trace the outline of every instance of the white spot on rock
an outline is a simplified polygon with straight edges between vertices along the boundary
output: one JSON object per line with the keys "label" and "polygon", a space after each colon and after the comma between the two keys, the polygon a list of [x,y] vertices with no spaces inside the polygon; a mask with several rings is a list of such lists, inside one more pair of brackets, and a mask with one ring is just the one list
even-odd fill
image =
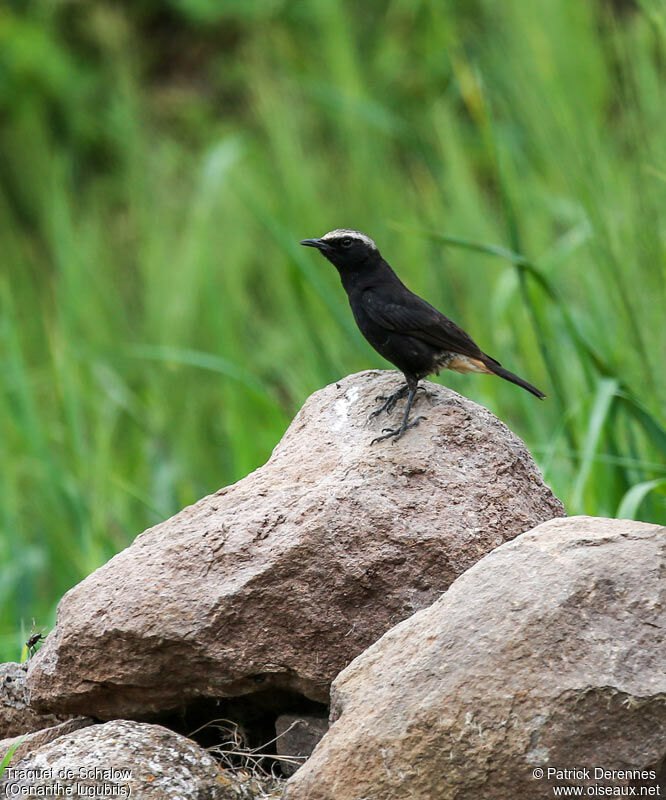
{"label": "white spot on rock", "polygon": [[343,398],[336,401],[333,406],[333,410],[335,414],[335,418],[331,426],[333,430],[338,431],[342,430],[348,424],[348,413],[351,406],[359,398],[359,388],[354,386],[347,390]]}

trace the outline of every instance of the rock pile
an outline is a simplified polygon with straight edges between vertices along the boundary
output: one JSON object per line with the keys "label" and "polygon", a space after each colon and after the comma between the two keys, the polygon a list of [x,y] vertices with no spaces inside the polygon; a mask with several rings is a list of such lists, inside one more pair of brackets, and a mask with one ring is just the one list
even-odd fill
{"label": "rock pile", "polygon": [[[370,443],[389,419],[368,419],[377,395],[392,393],[402,380],[397,373],[372,371],[353,375],[312,395],[263,467],[138,536],[134,543],[67,593],[59,605],[57,624],[32,662],[20,699],[29,717],[20,732],[50,727],[23,742],[11,765],[135,765],[132,794],[144,797],[277,798],[282,786],[258,771],[222,769],[203,748],[212,720],[232,719],[245,754],[277,735],[270,753],[286,757],[284,775],[321,740],[311,757],[290,779],[287,795],[294,800],[416,798],[539,797],[546,784],[529,783],[529,770],[580,754],[655,767],[665,752],[657,729],[662,723],[661,608],[656,594],[657,546],[664,529],[627,523],[568,520],[521,441],[485,409],[443,387],[428,383],[416,410],[428,419],[398,442]],[[332,728],[326,734],[329,691],[333,680]],[[145,721],[157,722],[196,738],[198,743]],[[172,773],[171,785],[156,777]]]}

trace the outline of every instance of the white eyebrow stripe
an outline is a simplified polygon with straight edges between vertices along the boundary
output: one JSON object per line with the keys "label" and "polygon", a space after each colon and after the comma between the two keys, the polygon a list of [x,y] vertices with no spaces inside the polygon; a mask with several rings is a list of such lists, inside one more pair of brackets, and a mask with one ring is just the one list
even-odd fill
{"label": "white eyebrow stripe", "polygon": [[368,236],[360,231],[349,229],[336,229],[327,233],[320,238],[325,241],[340,238],[347,236],[360,240],[371,247],[377,249],[375,242]]}

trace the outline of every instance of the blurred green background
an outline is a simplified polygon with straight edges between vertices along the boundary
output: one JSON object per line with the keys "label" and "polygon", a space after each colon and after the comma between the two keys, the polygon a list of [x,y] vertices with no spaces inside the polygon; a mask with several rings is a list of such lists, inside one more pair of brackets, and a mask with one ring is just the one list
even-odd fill
{"label": "blurred green background", "polygon": [[503,0],[370,0],[364,4],[329,0],[134,0],[16,0],[0,8],[0,457],[0,659],[17,659],[32,621],[49,626],[62,593],[130,542],[139,531],[262,464],[309,393],[350,372],[387,365],[359,336],[334,268],[297,241],[342,225],[367,231],[408,284],[469,330],[483,348],[548,393],[544,404],[502,380],[445,373],[440,380],[490,408],[524,439],[568,511],[666,522],[666,326],[666,12],[662,0]]}

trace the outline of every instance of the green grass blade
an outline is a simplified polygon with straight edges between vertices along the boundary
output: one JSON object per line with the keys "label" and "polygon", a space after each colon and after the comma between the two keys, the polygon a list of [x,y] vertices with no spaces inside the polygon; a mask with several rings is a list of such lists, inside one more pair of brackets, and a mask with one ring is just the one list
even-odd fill
{"label": "green grass blade", "polygon": [[617,518],[632,519],[636,518],[640,505],[648,494],[658,488],[666,487],[666,479],[655,479],[640,483],[632,487],[623,497],[618,507],[615,515]]}
{"label": "green grass blade", "polygon": [[9,749],[5,755],[0,763],[0,778],[1,778],[18,748],[22,743],[26,737],[25,735],[19,738]]}
{"label": "green grass blade", "polygon": [[574,513],[583,513],[584,501],[584,492],[590,475],[601,437],[603,427],[610,413],[611,408],[618,391],[618,381],[614,379],[602,378],[599,382],[598,387],[590,413],[582,449],[582,458],[575,481],[572,502]]}

